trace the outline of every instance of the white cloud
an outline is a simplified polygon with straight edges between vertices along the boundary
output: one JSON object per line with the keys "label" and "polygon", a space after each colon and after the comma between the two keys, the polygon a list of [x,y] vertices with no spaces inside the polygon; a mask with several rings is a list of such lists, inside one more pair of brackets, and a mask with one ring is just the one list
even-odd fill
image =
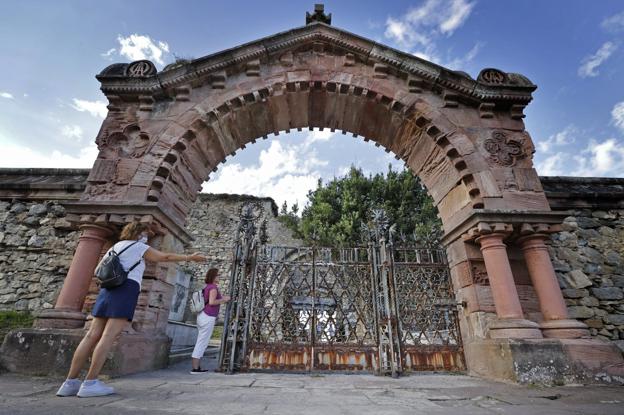
{"label": "white cloud", "polygon": [[536,168],[540,175],[566,175],[592,177],[624,177],[624,143],[614,138],[610,138],[601,142],[596,140],[590,140],[588,146],[578,154],[565,152],[559,152],[536,164]]}
{"label": "white cloud", "polygon": [[80,150],[77,156],[65,154],[58,150],[54,150],[45,154],[22,145],[16,144],[0,134],[0,144],[3,152],[2,167],[17,168],[23,167],[42,168],[91,168],[97,156],[98,152],[96,145],[94,143]]}
{"label": "white cloud", "polygon": [[[271,142],[269,148],[261,151],[257,163],[244,167],[240,164],[235,163],[231,164],[227,163],[217,171],[216,175],[203,185],[203,191],[215,193],[228,193],[249,194],[264,197],[272,197],[280,206],[285,199],[289,206],[296,202],[302,208],[307,201],[307,191],[314,189],[321,175],[317,169],[328,164],[327,162],[319,160],[306,142],[298,145],[284,145],[276,140]],[[323,132],[313,132],[322,140],[327,135]],[[308,138],[316,135],[310,134]]]}
{"label": "white cloud", "polygon": [[616,127],[619,128],[623,133],[624,131],[624,101],[617,103],[613,108],[611,112],[612,120]]}
{"label": "white cloud", "polygon": [[326,129],[322,130],[315,130],[309,133],[304,142],[303,147],[306,148],[316,142],[325,142],[331,139],[336,133],[331,131],[330,129]]}
{"label": "white cloud", "polygon": [[99,54],[103,57],[108,60],[112,60],[112,55],[116,52],[116,48],[112,48],[107,51],[107,52]]}
{"label": "white cloud", "polygon": [[469,16],[475,3],[469,3],[463,0],[453,0],[450,5],[450,8],[445,16],[445,19],[441,22],[439,27],[442,33],[450,35],[459,27],[460,27]]}
{"label": "white cloud", "polygon": [[429,45],[431,41],[427,36],[421,33],[417,32],[413,26],[409,24],[409,22],[398,20],[388,17],[386,24],[385,36],[396,41],[398,43],[407,47],[412,47],[418,44],[425,46]]}
{"label": "white cloud", "polygon": [[579,156],[574,157],[578,167],[573,172],[574,175],[583,176],[611,176],[620,177],[624,176],[624,143],[620,142],[613,137],[602,142],[591,140],[588,146],[582,153],[587,155],[585,157]]}
{"label": "white cloud", "polygon": [[104,101],[90,101],[78,99],[74,98],[72,107],[78,111],[83,112],[89,112],[92,116],[96,117],[105,118],[108,112],[107,105]]}
{"label": "white cloud", "polygon": [[439,63],[443,66],[448,68],[452,70],[459,70],[463,68],[467,64],[473,61],[476,56],[484,44],[481,42],[477,42],[473,48],[469,51],[464,56],[460,58],[456,58],[448,62],[444,63]]}
{"label": "white cloud", "polygon": [[400,44],[407,47],[412,47],[418,44],[425,46],[431,43],[431,38],[441,35],[445,35],[449,36],[467,20],[475,4],[464,0],[428,0],[418,7],[409,9],[405,15],[398,18],[389,17],[386,22],[386,28],[385,37],[396,41]]}
{"label": "white cloud", "polygon": [[567,175],[564,166],[564,161],[565,155],[562,153],[558,153],[551,156],[547,157],[544,161],[536,163],[536,169],[540,175],[549,176]]}
{"label": "white cloud", "polygon": [[14,98],[12,94],[7,92],[1,91],[0,92],[0,97],[8,99],[12,99]]}
{"label": "white cloud", "polygon": [[163,56],[169,52],[169,46],[166,42],[158,41],[153,41],[149,36],[136,34],[132,34],[126,37],[119,35],[117,39],[120,45],[119,54],[127,58],[132,61],[147,59],[152,61],[160,65],[164,65]]}
{"label": "white cloud", "polygon": [[588,56],[584,58],[581,65],[578,70],[578,75],[583,78],[590,77],[596,77],[599,73],[597,69],[603,63],[610,57],[617,48],[617,46],[615,43],[608,41],[603,44],[598,50],[595,54]]}
{"label": "white cloud", "polygon": [[549,153],[555,147],[563,146],[572,143],[576,140],[574,136],[578,134],[579,130],[573,125],[568,125],[565,129],[557,133],[550,136],[547,140],[538,142],[537,143],[538,150],[542,152]]}
{"label": "white cloud", "polygon": [[417,57],[457,70],[473,60],[483,44],[479,41],[464,57],[443,59],[437,49],[436,40],[443,36],[451,36],[468,18],[476,3],[465,0],[427,0],[418,7],[409,9],[406,14],[397,18],[388,16],[386,23],[385,37],[394,41],[404,48],[414,49],[412,53]]}
{"label": "white cloud", "polygon": [[66,137],[70,139],[75,139],[79,140],[82,138],[83,132],[82,128],[80,126],[76,125],[66,125],[61,128],[61,134]]}
{"label": "white cloud", "polygon": [[622,12],[604,19],[601,25],[603,29],[604,29],[610,32],[618,32],[624,30],[624,10]]}

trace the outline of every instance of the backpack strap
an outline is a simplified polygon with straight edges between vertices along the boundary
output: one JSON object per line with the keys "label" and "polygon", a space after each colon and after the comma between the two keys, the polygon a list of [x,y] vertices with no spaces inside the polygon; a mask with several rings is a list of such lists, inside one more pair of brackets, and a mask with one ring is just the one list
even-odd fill
{"label": "backpack strap", "polygon": [[[119,256],[128,249],[135,244],[139,242],[138,241],[134,241],[123,249],[118,253],[115,254],[118,256]],[[115,252],[113,248],[113,253]]]}
{"label": "backpack strap", "polygon": [[131,267],[129,268],[127,272],[129,273],[141,263],[142,259],[140,260]]}
{"label": "backpack strap", "polygon": [[[123,249],[118,253],[115,254],[118,256],[119,256],[128,249],[135,244],[139,242],[138,241],[134,241]],[[127,270],[127,273],[129,273],[141,263],[142,259],[141,257],[141,259]],[[113,254],[115,252],[114,249],[112,250]]]}

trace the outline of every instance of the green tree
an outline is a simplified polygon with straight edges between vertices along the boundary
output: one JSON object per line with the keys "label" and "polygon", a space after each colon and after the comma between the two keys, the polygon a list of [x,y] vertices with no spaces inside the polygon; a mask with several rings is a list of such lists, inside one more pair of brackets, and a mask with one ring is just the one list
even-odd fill
{"label": "green tree", "polygon": [[387,174],[380,173],[366,177],[361,170],[352,166],[344,177],[335,178],[325,184],[319,179],[316,189],[308,193],[309,202],[302,211],[301,217],[298,216],[298,206],[294,205],[290,211],[285,203],[280,212],[280,220],[298,236],[308,243],[315,241],[318,245],[335,246],[350,246],[363,244],[361,229],[362,223],[368,223],[373,209],[382,208],[386,211],[391,223],[395,223],[397,236],[415,236],[422,244],[430,243],[440,235],[441,224],[437,216],[437,211],[419,179],[407,170],[399,172],[393,170],[390,165]]}

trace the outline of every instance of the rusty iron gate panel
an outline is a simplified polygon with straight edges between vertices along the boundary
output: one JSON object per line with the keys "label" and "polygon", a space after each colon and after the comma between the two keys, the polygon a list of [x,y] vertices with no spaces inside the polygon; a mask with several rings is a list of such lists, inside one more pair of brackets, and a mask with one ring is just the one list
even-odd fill
{"label": "rusty iron gate panel", "polygon": [[238,240],[233,251],[233,264],[229,286],[232,299],[227,305],[219,368],[228,373],[249,370],[287,371],[335,371],[370,372],[395,376],[408,372],[427,370],[462,371],[465,367],[456,309],[445,252],[440,249],[397,247],[392,242],[392,228],[384,225],[373,231],[367,247],[337,248],[271,246],[264,243],[266,238],[256,238],[253,209],[242,212]]}
{"label": "rusty iron gate panel", "polygon": [[401,358],[403,372],[440,370],[447,371],[465,370],[464,354],[459,331],[459,324],[457,314],[457,307],[450,282],[450,275],[444,250],[436,249],[392,248],[392,276],[396,301],[399,338],[401,346]]}
{"label": "rusty iron gate panel", "polygon": [[370,266],[367,248],[327,248],[263,246],[258,254],[253,278],[255,289],[248,343],[246,365],[248,369],[309,371],[319,370],[376,371],[376,320],[372,294]]}

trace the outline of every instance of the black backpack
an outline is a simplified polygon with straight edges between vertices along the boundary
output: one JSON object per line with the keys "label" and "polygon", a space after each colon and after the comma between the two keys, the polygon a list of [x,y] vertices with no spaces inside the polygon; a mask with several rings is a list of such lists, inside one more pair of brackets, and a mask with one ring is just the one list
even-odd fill
{"label": "black backpack", "polygon": [[137,243],[137,240],[126,247],[117,254],[112,247],[109,255],[102,259],[95,271],[95,276],[99,279],[101,288],[111,289],[120,286],[126,282],[128,275],[134,268],[140,264],[141,260],[140,260],[126,271],[123,267],[119,258],[122,253],[132,246]]}

